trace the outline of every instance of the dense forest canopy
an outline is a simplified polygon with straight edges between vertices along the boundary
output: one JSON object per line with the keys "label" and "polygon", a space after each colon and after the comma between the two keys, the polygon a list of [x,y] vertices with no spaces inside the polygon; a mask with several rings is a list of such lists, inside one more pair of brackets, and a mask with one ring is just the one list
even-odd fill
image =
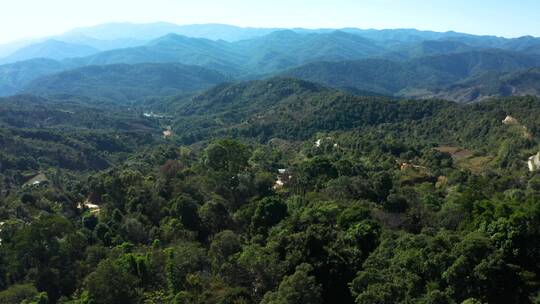
{"label": "dense forest canopy", "polygon": [[[383,97],[359,97],[300,80],[277,78],[267,80],[222,85],[193,97],[160,98],[146,108],[73,97],[56,100],[22,95],[0,100],[1,186],[0,298],[2,303],[460,303],[537,303],[539,297],[540,179],[527,168],[527,159],[538,152],[540,100],[532,97],[514,97],[467,105],[443,101],[396,100]],[[162,131],[170,126],[171,136],[164,137]]]}

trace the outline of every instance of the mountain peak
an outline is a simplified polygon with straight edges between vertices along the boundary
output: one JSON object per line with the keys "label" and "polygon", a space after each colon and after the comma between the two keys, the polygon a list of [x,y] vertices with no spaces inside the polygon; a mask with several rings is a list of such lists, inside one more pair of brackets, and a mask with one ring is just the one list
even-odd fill
{"label": "mountain peak", "polygon": [[275,31],[265,36],[265,37],[280,38],[295,38],[303,36],[303,35],[293,30],[286,29],[288,30],[281,30]]}
{"label": "mountain peak", "polygon": [[174,33],[170,33],[163,36],[153,40],[148,43],[147,45],[151,46],[162,45],[173,45],[182,44],[187,42],[204,41],[211,41],[206,39],[200,38],[194,38]]}

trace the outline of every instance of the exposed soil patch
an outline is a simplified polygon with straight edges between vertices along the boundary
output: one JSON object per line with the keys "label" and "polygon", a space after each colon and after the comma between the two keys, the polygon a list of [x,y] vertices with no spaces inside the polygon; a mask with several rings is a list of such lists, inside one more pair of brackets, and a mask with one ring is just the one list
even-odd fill
{"label": "exposed soil patch", "polygon": [[445,153],[447,153],[451,155],[453,159],[462,159],[472,157],[474,153],[471,151],[460,147],[450,146],[441,146],[434,149],[436,150]]}

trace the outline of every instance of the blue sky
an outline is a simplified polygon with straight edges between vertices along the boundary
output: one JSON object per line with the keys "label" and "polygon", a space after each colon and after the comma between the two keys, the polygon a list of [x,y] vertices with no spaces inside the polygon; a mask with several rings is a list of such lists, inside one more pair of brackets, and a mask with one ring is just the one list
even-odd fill
{"label": "blue sky", "polygon": [[204,23],[224,23],[243,26],[264,27],[283,27],[332,28],[349,27],[372,28],[413,28],[441,31],[452,30],[477,34],[486,34],[513,37],[525,35],[540,36],[540,0],[360,0],[220,0],[14,0],[0,0],[0,43],[17,39],[59,34],[75,27],[88,26],[110,22],[134,22],[138,23],[164,21],[181,24]]}

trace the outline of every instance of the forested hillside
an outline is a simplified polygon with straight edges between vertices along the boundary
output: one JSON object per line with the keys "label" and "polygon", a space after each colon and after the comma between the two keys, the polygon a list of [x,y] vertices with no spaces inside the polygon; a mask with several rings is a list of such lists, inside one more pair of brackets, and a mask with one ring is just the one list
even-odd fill
{"label": "forested hillside", "polygon": [[48,98],[17,96],[0,100],[0,223],[0,303],[336,303],[538,303],[540,267],[540,178],[526,166],[528,158],[540,151],[540,100],[532,97],[511,97],[467,105],[441,100],[403,100],[380,97],[359,97],[302,80],[274,78],[268,80],[226,84],[189,97],[162,97],[138,106],[80,97]]}
{"label": "forested hillside", "polygon": [[131,153],[158,141],[162,129],[158,123],[142,117],[142,113],[105,104],[95,105],[87,105],[84,100],[72,99],[57,101],[29,96],[17,96],[0,100],[0,141],[2,145],[0,151],[0,169],[2,176],[2,190],[8,193],[19,188],[41,172],[51,172],[55,175],[79,175],[108,168],[117,161],[125,158]]}
{"label": "forested hillside", "polygon": [[412,92],[407,96],[411,97],[432,98],[438,98],[463,102],[475,102],[498,96],[539,96],[540,84],[540,68],[535,68],[516,72],[500,73],[487,72],[471,78],[463,82],[454,84],[445,88],[440,88],[429,91],[419,92],[416,93]]}

